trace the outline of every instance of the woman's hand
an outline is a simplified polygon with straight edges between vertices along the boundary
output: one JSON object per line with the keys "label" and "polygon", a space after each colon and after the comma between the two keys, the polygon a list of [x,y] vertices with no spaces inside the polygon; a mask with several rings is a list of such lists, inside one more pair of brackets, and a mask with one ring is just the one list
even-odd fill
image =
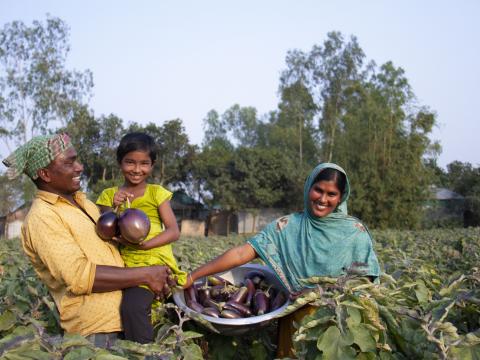
{"label": "woman's hand", "polygon": [[193,277],[192,279],[192,274],[190,273],[187,274],[186,283],[181,287],[184,289],[186,289],[192,286],[194,282]]}
{"label": "woman's hand", "polygon": [[128,200],[131,201],[133,200],[134,194],[133,194],[121,189],[120,189],[116,192],[115,193],[113,199],[113,206],[115,209],[118,205],[119,206]]}

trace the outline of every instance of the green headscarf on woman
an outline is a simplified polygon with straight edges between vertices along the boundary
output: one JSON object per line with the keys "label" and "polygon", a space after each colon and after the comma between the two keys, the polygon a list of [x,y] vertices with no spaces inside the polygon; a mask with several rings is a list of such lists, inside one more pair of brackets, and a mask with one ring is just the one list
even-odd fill
{"label": "green headscarf on woman", "polygon": [[[350,193],[350,187],[347,175],[343,169],[334,163],[322,163],[315,167],[305,182],[304,191],[304,211],[285,216],[267,225],[264,230],[248,241],[264,262],[272,268],[287,290],[292,293],[299,291],[310,285],[304,281],[313,276],[341,276],[353,270],[367,276],[378,277],[380,273],[378,261],[374,251],[371,236],[365,225],[359,220],[347,214],[347,203]],[[335,209],[327,215],[322,217],[315,216],[309,196],[311,188],[315,185],[317,177],[323,171],[328,168],[337,170],[345,175],[345,187],[339,203]]]}

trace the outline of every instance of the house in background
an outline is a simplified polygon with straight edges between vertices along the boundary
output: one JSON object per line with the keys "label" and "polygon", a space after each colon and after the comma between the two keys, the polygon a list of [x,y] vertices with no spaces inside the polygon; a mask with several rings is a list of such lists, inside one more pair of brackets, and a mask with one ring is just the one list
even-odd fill
{"label": "house in background", "polygon": [[206,221],[209,211],[203,204],[195,200],[182,191],[175,191],[170,202],[182,235],[189,236],[206,236]]}
{"label": "house in background", "polygon": [[430,189],[430,196],[424,207],[425,211],[425,216],[424,225],[428,227],[440,227],[463,226],[464,222],[465,202],[465,198],[461,195],[448,189],[432,186]]}
{"label": "house in background", "polygon": [[30,202],[25,203],[16,209],[3,216],[0,217],[0,235],[8,239],[11,239],[16,237],[20,237],[21,233],[21,227],[26,216],[30,208],[31,204]]}
{"label": "house in background", "polygon": [[235,212],[217,209],[213,209],[207,221],[207,231],[208,235],[223,235],[227,236],[233,233],[244,235],[254,234],[262,230],[270,222],[288,213],[285,209],[269,208],[263,208],[261,209],[253,209],[234,211]]}

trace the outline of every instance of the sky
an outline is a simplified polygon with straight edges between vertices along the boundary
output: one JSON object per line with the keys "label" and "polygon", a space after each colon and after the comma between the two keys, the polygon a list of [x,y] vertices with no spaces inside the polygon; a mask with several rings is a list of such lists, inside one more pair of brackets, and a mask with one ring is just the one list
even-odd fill
{"label": "sky", "polygon": [[0,27],[15,20],[20,20],[29,25],[35,20],[44,21],[47,13],[65,21],[70,27],[70,50],[66,67],[80,71],[91,69],[94,80],[93,95],[88,104],[96,116],[115,114],[127,124],[134,121],[144,124],[154,122],[159,125],[168,120],[181,119],[191,142],[200,145],[203,138],[203,120],[212,108],[222,113],[235,104],[255,107],[260,115],[276,110],[279,101],[278,90],[280,74],[285,67],[285,57],[289,50],[298,49],[309,52],[313,45],[322,45],[329,31],[340,31],[346,39],[355,35],[368,60],[373,60],[379,65],[391,60],[397,67],[403,68],[418,102],[436,113],[438,125],[430,138],[439,141],[443,149],[437,163],[443,167],[456,159],[480,167],[480,121],[475,111],[475,104],[480,104],[480,96],[477,87],[480,82],[480,1],[408,0],[395,1],[365,0],[344,1],[306,0],[181,1],[142,0],[136,1],[85,0],[81,1],[47,0],[0,0]]}

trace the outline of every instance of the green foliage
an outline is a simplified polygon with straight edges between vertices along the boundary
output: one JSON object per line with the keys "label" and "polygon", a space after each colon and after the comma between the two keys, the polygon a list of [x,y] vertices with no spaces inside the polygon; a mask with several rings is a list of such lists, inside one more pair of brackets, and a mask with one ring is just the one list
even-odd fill
{"label": "green foliage", "polygon": [[49,132],[51,122],[59,121],[63,125],[72,118],[74,112],[82,102],[88,96],[93,85],[92,75],[89,71],[81,72],[67,70],[65,66],[67,56],[69,51],[68,36],[68,27],[61,19],[47,16],[45,24],[35,20],[30,27],[19,21],[6,24],[0,32],[0,136],[13,141],[17,144],[23,144],[32,136]]}
{"label": "green foliage", "polygon": [[[480,356],[480,274],[477,267],[480,262],[480,240],[478,228],[417,231],[374,231],[375,247],[384,271],[380,283],[375,284],[353,273],[340,278],[316,277],[305,280],[315,287],[299,296],[287,308],[283,315],[310,303],[314,310],[297,324],[293,340],[297,357],[307,359],[476,359]],[[275,323],[263,330],[240,337],[227,337],[210,333],[185,317],[175,305],[168,303],[158,310],[155,344],[145,345],[122,341],[108,351],[96,348],[80,335],[61,336],[55,307],[45,288],[37,279],[19,246],[18,239],[9,241],[2,239],[0,245],[0,357],[7,359],[75,359],[79,358],[134,359],[155,356],[164,359],[273,359],[275,355],[276,329]],[[175,254],[182,268],[190,271],[228,249],[246,241],[244,236],[218,237],[184,238],[173,244]]]}

